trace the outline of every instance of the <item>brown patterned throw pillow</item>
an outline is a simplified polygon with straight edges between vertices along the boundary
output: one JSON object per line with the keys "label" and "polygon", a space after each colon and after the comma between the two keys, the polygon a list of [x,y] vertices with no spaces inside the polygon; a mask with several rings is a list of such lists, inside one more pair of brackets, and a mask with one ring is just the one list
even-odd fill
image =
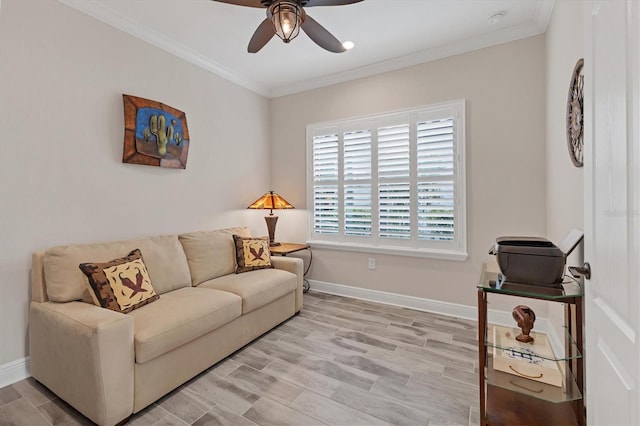
{"label": "brown patterned throw pillow", "polygon": [[259,269],[272,268],[268,239],[264,238],[254,238],[242,237],[237,235],[233,235],[236,253],[236,262],[237,264],[236,273],[240,273]]}
{"label": "brown patterned throw pillow", "polygon": [[89,287],[96,305],[122,313],[127,313],[146,304],[153,302],[159,298],[152,286],[140,249],[135,249],[125,257],[102,263],[83,263],[78,266],[88,278]]}

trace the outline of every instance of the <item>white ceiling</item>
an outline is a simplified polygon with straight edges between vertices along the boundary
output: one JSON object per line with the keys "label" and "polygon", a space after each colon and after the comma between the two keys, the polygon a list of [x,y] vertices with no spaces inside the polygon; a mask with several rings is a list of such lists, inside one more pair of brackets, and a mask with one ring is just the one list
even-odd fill
{"label": "white ceiling", "polygon": [[[275,36],[258,54],[247,54],[247,44],[256,28],[266,16],[265,9],[237,6],[209,0],[59,0],[59,1],[265,96],[274,97],[371,75],[542,33],[546,30],[555,0],[366,0],[352,5],[306,8],[307,13],[342,41],[351,40],[356,44],[352,50],[338,54],[328,52],[316,45],[303,33],[287,45]],[[488,17],[497,12],[504,12],[502,22],[490,24]]]}

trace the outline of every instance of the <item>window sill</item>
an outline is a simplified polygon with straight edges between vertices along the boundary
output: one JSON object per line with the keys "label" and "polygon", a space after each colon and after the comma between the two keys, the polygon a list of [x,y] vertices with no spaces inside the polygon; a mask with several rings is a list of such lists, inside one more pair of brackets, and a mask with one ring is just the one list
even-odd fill
{"label": "window sill", "polygon": [[361,244],[332,242],[316,240],[307,240],[306,243],[312,246],[312,248],[359,252],[403,256],[444,260],[461,261],[465,261],[468,257],[468,253],[464,251],[438,250],[389,246],[378,246]]}

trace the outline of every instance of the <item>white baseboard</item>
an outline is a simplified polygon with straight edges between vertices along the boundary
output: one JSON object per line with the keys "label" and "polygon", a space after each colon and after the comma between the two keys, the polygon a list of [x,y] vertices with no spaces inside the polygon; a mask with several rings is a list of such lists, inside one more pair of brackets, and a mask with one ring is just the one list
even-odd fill
{"label": "white baseboard", "polygon": [[0,366],[0,388],[7,386],[27,378],[30,377],[29,366],[29,358],[28,357],[20,359],[1,365]]}
{"label": "white baseboard", "polygon": [[477,309],[466,305],[456,304],[411,296],[343,285],[313,280],[309,280],[311,289],[315,291],[343,296],[376,302],[391,305],[410,308],[423,311],[473,320],[477,320]]}
{"label": "white baseboard", "polygon": [[[309,280],[312,290],[325,293],[354,298],[428,312],[470,320],[477,321],[477,307],[411,296],[336,284],[314,280]],[[4,364],[0,366],[0,388],[7,386],[30,377],[29,364],[29,356]],[[547,334],[555,353],[563,353],[563,340],[559,337],[547,318],[536,318],[536,330]],[[489,322],[497,325],[512,326],[514,321],[511,312],[489,309],[488,315]]]}
{"label": "white baseboard", "polygon": [[[478,317],[477,307],[405,295],[337,284],[314,280],[309,280],[310,288],[314,291],[354,298],[428,312],[470,320],[477,321]],[[553,349],[556,354],[564,353],[563,339],[558,336],[555,329],[547,318],[536,318],[536,330],[547,334]],[[488,309],[488,322],[493,324],[514,327],[512,312]]]}

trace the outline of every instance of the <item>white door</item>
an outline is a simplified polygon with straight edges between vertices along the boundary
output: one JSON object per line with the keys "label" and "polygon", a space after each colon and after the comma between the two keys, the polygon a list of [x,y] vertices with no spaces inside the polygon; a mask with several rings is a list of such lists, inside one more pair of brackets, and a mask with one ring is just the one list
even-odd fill
{"label": "white door", "polygon": [[603,0],[585,3],[585,208],[585,258],[592,266],[592,279],[585,282],[586,384],[587,423],[594,425],[640,425],[640,314],[640,140],[640,0]]}

